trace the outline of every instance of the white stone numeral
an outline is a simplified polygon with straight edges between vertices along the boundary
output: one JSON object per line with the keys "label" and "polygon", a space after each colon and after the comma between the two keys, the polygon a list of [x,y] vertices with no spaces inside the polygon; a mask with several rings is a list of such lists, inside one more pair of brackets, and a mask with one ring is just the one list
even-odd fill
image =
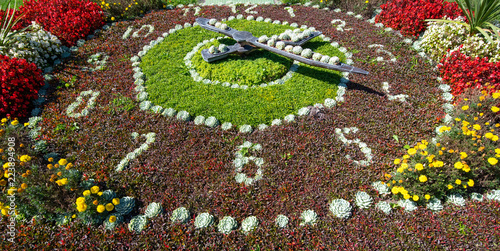
{"label": "white stone numeral", "polygon": [[[132,152],[127,154],[125,158],[123,158],[115,169],[117,171],[121,171],[126,167],[129,165],[130,161],[134,159],[138,156],[143,152],[149,149],[149,145],[155,141],[155,138],[156,134],[151,132],[152,133],[142,134],[140,136],[146,137],[146,142],[142,144],[139,148],[136,149]],[[135,132],[134,131],[131,135],[134,140],[135,140],[139,137],[139,134]]]}
{"label": "white stone numeral", "polygon": [[[348,127],[343,129],[337,128],[335,129],[335,133],[338,139],[338,140],[342,141],[345,145],[354,144],[352,143],[357,144],[360,148],[361,152],[365,155],[366,160],[359,160],[361,161],[353,160],[353,162],[357,165],[364,166],[368,166],[371,164],[373,156],[372,157],[371,149],[367,147],[366,143],[362,142],[358,139],[353,140],[349,140],[343,135],[351,133],[356,133],[359,129],[355,127]],[[350,155],[345,155],[346,158],[351,160],[351,159]]]}
{"label": "white stone numeral", "polygon": [[255,4],[245,10],[246,13],[253,14],[258,14],[258,13],[257,11],[253,11],[251,10],[255,8],[259,5],[255,5]]}
{"label": "white stone numeral", "polygon": [[[143,36],[142,37],[146,37],[150,35],[154,30],[154,26],[150,25],[144,25],[139,29],[133,33],[132,32],[132,37],[137,38],[142,36],[138,35],[140,31],[147,28],[148,29],[148,33],[147,33]],[[131,34],[131,32],[135,29],[131,26],[128,26],[122,37],[124,40],[129,38]]]}
{"label": "white stone numeral", "polygon": [[397,59],[396,58],[392,53],[386,50],[382,49],[385,46],[378,44],[372,44],[367,46],[369,47],[367,48],[378,48],[375,51],[378,53],[383,53],[387,54],[390,58],[390,60],[386,60],[382,57],[377,57],[377,61],[387,61],[396,62]]}
{"label": "white stone numeral", "polygon": [[[89,110],[93,108],[95,105],[95,100],[100,93],[101,92],[95,92],[91,90],[87,90],[89,91],[85,91],[81,92],[76,101],[71,104],[67,107],[66,112],[67,116],[75,118],[79,117],[86,116],[89,114]],[[85,96],[89,96],[90,95],[91,96],[87,102],[87,104],[85,108],[79,113],[74,113],[74,110],[82,104],[84,95]]]}
{"label": "white stone numeral", "polygon": [[389,100],[392,101],[392,100],[396,100],[401,102],[405,102],[406,100],[409,96],[404,94],[394,95],[390,95],[389,87],[390,87],[388,82],[383,82],[382,84],[382,88],[387,95]]}
{"label": "white stone numeral", "polygon": [[[237,183],[243,183],[247,186],[252,184],[256,181],[262,179],[263,175],[262,166],[264,162],[263,158],[259,158],[252,156],[248,157],[244,156],[251,150],[260,151],[263,147],[259,144],[254,144],[248,141],[245,142],[237,148],[240,149],[235,153],[236,157],[233,162],[235,169],[236,174],[235,179]],[[252,178],[248,177],[245,173],[242,173],[242,168],[252,160],[258,167],[255,176]]]}

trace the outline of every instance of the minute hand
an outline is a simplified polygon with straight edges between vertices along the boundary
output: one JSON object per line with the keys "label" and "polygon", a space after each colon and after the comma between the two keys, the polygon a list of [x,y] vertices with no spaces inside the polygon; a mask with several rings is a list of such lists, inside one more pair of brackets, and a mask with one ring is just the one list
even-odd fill
{"label": "minute hand", "polygon": [[307,64],[328,69],[340,71],[345,72],[355,73],[367,75],[370,73],[359,68],[342,63],[334,65],[312,60],[275,48],[269,46],[265,44],[259,43],[255,37],[249,38],[247,42],[255,46],[284,56],[298,61]]}

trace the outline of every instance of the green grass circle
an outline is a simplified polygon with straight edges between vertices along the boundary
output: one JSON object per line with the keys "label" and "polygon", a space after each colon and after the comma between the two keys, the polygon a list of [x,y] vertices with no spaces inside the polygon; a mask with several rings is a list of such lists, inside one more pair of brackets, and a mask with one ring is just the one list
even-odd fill
{"label": "green grass circle", "polygon": [[[339,72],[302,64],[291,78],[281,85],[274,85],[263,88],[254,88],[242,89],[225,87],[219,84],[206,84],[194,81],[189,73],[189,69],[184,62],[184,57],[199,43],[205,40],[219,37],[221,34],[209,31],[197,26],[180,30],[168,36],[159,44],[150,49],[142,59],[140,66],[146,77],[145,85],[149,94],[149,100],[162,107],[188,111],[193,116],[214,116],[222,122],[230,122],[235,125],[248,124],[254,126],[264,123],[269,125],[273,119],[280,119],[289,114],[296,114],[300,108],[324,102],[326,98],[335,98],[341,76]],[[256,21],[238,20],[227,21],[229,26],[238,30],[250,31],[256,37],[264,35],[271,36],[275,34],[279,34],[292,27]],[[345,55],[336,48],[319,38],[315,38],[302,46],[329,56],[337,56],[345,63]],[[242,70],[246,70],[250,74],[256,74],[260,64],[262,69],[266,68],[266,63],[253,63],[247,67],[244,63],[249,58],[240,58],[219,63],[225,65],[217,71],[222,72],[237,66],[237,62],[243,62]],[[262,57],[267,60],[281,56],[262,50],[251,52],[256,54],[251,56],[259,62],[258,57]],[[283,62],[279,61],[287,71],[292,61],[285,58]],[[199,57],[203,46],[193,58]],[[272,78],[282,77],[278,74]],[[216,63],[210,67],[217,67]]]}

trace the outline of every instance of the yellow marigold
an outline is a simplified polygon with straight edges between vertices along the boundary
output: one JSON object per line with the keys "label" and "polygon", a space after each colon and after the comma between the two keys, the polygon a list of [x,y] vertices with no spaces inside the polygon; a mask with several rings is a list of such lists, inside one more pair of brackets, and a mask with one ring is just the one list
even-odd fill
{"label": "yellow marigold", "polygon": [[8,193],[7,191],[8,195],[14,195],[17,190],[17,188],[13,187],[11,187],[8,191]]}
{"label": "yellow marigold", "polygon": [[406,169],[408,168],[408,164],[407,163],[403,163],[402,165],[401,163],[401,168]]}
{"label": "yellow marigold", "polygon": [[465,172],[469,172],[471,170],[469,166],[467,165],[465,165],[462,170]]}
{"label": "yellow marigold", "polygon": [[116,205],[120,204],[120,199],[116,198],[115,197],[112,201],[112,204]]}
{"label": "yellow marigold", "polygon": [[66,165],[68,163],[66,159],[60,159],[58,162],[58,164],[62,166],[62,165]]}
{"label": "yellow marigold", "polygon": [[57,180],[56,183],[60,186],[66,185],[68,182],[67,178],[62,178],[64,179]]}
{"label": "yellow marigold", "polygon": [[94,200],[93,203],[94,205],[98,205],[99,204],[98,200]]}
{"label": "yellow marigold", "polygon": [[461,109],[465,111],[469,109],[469,106],[465,105],[467,106],[462,106]]}
{"label": "yellow marigold", "polygon": [[419,200],[419,196],[417,195],[413,195],[412,199],[415,201],[418,201]]}
{"label": "yellow marigold", "polygon": [[490,139],[494,136],[491,132],[490,132],[487,133],[483,136],[487,138]]}
{"label": "yellow marigold", "polygon": [[422,182],[422,183],[427,181],[428,180],[426,176],[424,175],[420,175],[419,177],[419,181]]}
{"label": "yellow marigold", "polygon": [[403,180],[400,180],[397,182],[402,183],[403,183]]}
{"label": "yellow marigold", "polygon": [[105,211],[105,206],[101,205],[98,205],[96,210],[97,210],[98,213],[101,213]]}
{"label": "yellow marigold", "polygon": [[447,187],[449,190],[452,189],[453,189],[453,187],[450,183]]}
{"label": "yellow marigold", "polygon": [[73,164],[72,163],[68,163],[65,168],[67,170],[71,169],[73,166]]}
{"label": "yellow marigold", "polygon": [[474,181],[472,179],[468,179],[470,180],[467,182],[467,186],[468,185],[471,187],[475,186],[474,185]]}
{"label": "yellow marigold", "polygon": [[401,162],[401,160],[399,159],[395,159],[394,162],[395,165],[399,165]]}
{"label": "yellow marigold", "polygon": [[107,211],[112,211],[114,209],[114,205],[111,203],[107,203],[105,207]]}
{"label": "yellow marigold", "polygon": [[409,155],[405,154],[404,156],[403,154],[403,159],[408,159],[411,157]]}
{"label": "yellow marigold", "polygon": [[62,172],[58,172],[57,175],[57,176],[61,176],[62,174]]}
{"label": "yellow marigold", "polygon": [[6,123],[8,121],[7,118],[2,118],[1,122],[4,123]]}
{"label": "yellow marigold", "polygon": [[28,185],[26,183],[22,183],[21,186],[22,189],[27,189]]}
{"label": "yellow marigold", "polygon": [[60,165],[56,163],[54,166],[56,168],[60,167],[58,166]]}
{"label": "yellow marigold", "polygon": [[496,135],[494,135],[491,139],[491,140],[496,142],[497,140],[498,142],[499,137]]}
{"label": "yellow marigold", "polygon": [[428,194],[427,194],[424,196],[426,200],[428,200],[432,197]]}
{"label": "yellow marigold", "polygon": [[481,130],[481,126],[478,124],[474,124],[473,127],[473,129],[477,130]]}
{"label": "yellow marigold", "polygon": [[81,204],[85,202],[85,198],[83,197],[78,197],[76,201],[76,204]]}
{"label": "yellow marigold", "polygon": [[408,194],[404,194],[403,198],[404,196],[404,200],[405,198],[406,200],[411,198],[412,197]]}
{"label": "yellow marigold", "polygon": [[26,173],[27,175],[31,175],[32,174],[31,170],[27,170]]}
{"label": "yellow marigold", "polygon": [[98,196],[102,196],[103,192],[98,192],[97,194]]}
{"label": "yellow marigold", "polygon": [[92,193],[88,190],[85,190],[83,193],[84,196],[88,196]]}
{"label": "yellow marigold", "polygon": [[99,187],[97,186],[93,186],[93,188],[92,186],[90,190],[91,192],[91,193],[95,194],[99,192]]}
{"label": "yellow marigold", "polygon": [[84,203],[81,204],[80,203],[77,207],[77,209],[79,212],[83,212],[86,211],[87,207],[88,206]]}
{"label": "yellow marigold", "polygon": [[488,157],[488,162],[492,165],[496,165],[498,162],[499,161],[495,158],[490,157],[489,159]]}
{"label": "yellow marigold", "polygon": [[115,19],[115,17],[111,17],[111,21],[114,21]]}
{"label": "yellow marigold", "polygon": [[462,169],[463,168],[463,164],[460,162],[456,162],[454,165],[455,168],[458,169]]}
{"label": "yellow marigold", "polygon": [[419,146],[418,144],[418,148],[421,150],[423,150],[427,148],[428,147],[424,144],[420,144]]}
{"label": "yellow marigold", "polygon": [[415,169],[419,171],[423,170],[424,168],[422,164],[421,163],[417,163],[415,166]]}
{"label": "yellow marigold", "polygon": [[49,162],[53,162],[53,158],[51,157],[49,158],[48,159]]}
{"label": "yellow marigold", "polygon": [[112,222],[116,222],[116,216],[113,215],[109,217],[109,222],[114,223]]}
{"label": "yellow marigold", "polygon": [[493,111],[494,113],[498,113],[496,112],[500,111],[500,108],[496,107],[497,106],[493,106],[491,107],[491,111]]}
{"label": "yellow marigold", "polygon": [[15,126],[15,125],[19,124],[19,121],[17,120],[15,120],[10,123]]}
{"label": "yellow marigold", "polygon": [[387,173],[383,175],[388,179],[390,179],[392,176],[390,174]]}
{"label": "yellow marigold", "polygon": [[468,154],[467,156],[467,153],[463,152],[460,153],[460,158],[463,159],[467,158]]}
{"label": "yellow marigold", "polygon": [[49,169],[51,169],[55,167],[51,164],[48,164],[47,167]]}
{"label": "yellow marigold", "polygon": [[391,190],[392,193],[394,194],[398,194],[399,192],[399,191],[398,187],[394,186]]}
{"label": "yellow marigold", "polygon": [[460,185],[461,184],[461,180],[460,179],[456,179],[455,184]]}

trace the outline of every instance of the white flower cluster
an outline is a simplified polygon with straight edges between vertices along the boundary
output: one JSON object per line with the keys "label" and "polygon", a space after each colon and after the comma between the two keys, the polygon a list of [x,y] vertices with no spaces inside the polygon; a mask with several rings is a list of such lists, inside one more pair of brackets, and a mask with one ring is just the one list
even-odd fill
{"label": "white flower cluster", "polygon": [[230,233],[238,227],[236,220],[232,217],[230,216],[226,216],[219,222],[218,227],[218,231],[224,234],[228,234]]}
{"label": "white flower cluster", "polygon": [[204,212],[206,213],[202,213],[195,218],[194,224],[196,229],[205,228],[211,226],[214,222],[214,217],[208,213]]}
{"label": "white flower cluster", "polygon": [[254,216],[250,216],[243,220],[241,224],[242,231],[246,234],[247,234],[252,231],[256,229],[259,223],[258,219]]}
{"label": "white flower cluster", "polygon": [[[341,129],[336,127],[335,132],[336,134],[338,139],[345,144],[353,144],[351,143],[357,144],[360,148],[361,152],[364,154],[366,159],[361,161],[353,160],[353,162],[357,165],[364,166],[368,166],[372,162],[373,156],[369,147],[367,147],[366,143],[362,142],[358,139],[352,140],[348,140],[343,134],[356,133],[359,129],[355,127],[351,127],[349,128],[345,128]],[[346,155],[345,157],[349,159],[351,159],[350,155]]]}
{"label": "white flower cluster", "polygon": [[[85,91],[81,92],[76,101],[71,104],[67,107],[66,112],[67,116],[75,118],[83,116],[87,116],[89,114],[89,110],[93,108],[95,105],[95,100],[100,93],[99,91],[95,92],[91,90],[87,90],[89,91]],[[87,102],[87,104],[85,108],[79,113],[74,113],[74,110],[82,104],[84,95],[85,96],[91,96]]]}
{"label": "white flower cluster", "polygon": [[63,52],[60,40],[49,32],[44,30],[39,24],[33,22],[26,31],[19,33],[13,37],[11,45],[0,49],[0,54],[2,54],[11,57],[26,59],[28,62],[35,63],[39,68],[43,69],[58,59]]}
{"label": "white flower cluster", "polygon": [[330,203],[329,208],[330,210],[333,214],[335,216],[342,219],[346,219],[350,217],[351,215],[352,207],[349,202],[343,199],[335,199]]}
{"label": "white flower cluster", "polygon": [[301,214],[300,219],[302,220],[300,224],[301,226],[306,225],[315,225],[318,219],[318,217],[316,213],[312,210],[306,210]]}
{"label": "white flower cluster", "polygon": [[188,210],[184,207],[180,207],[176,209],[172,212],[170,219],[170,220],[175,223],[186,223],[190,216],[190,214]]}
{"label": "white flower cluster", "polygon": [[[254,144],[248,141],[247,141],[238,147],[239,150],[235,153],[236,158],[233,161],[233,166],[234,164],[236,174],[235,179],[237,183],[243,183],[248,186],[259,180],[263,178],[263,171],[261,167],[264,163],[263,158],[257,158],[253,156],[248,157],[244,156],[251,151],[249,150],[260,151],[263,147],[259,144]],[[251,161],[253,161],[258,168],[256,174],[253,178],[248,177],[245,173],[242,172],[243,167]]]}
{"label": "white flower cluster", "polygon": [[[494,39],[492,43],[479,34],[472,36],[468,35],[468,28],[462,24],[454,23],[432,22],[427,28],[419,44],[421,49],[434,61],[439,62],[443,56],[447,55],[447,51],[450,50],[450,53],[457,50],[461,46],[460,52],[471,57],[488,57],[490,62],[496,62],[500,61],[500,55],[498,52],[500,49],[500,39]],[[453,21],[463,21],[462,16]]]}
{"label": "white flower cluster", "polygon": [[[155,142],[155,138],[156,134],[152,132],[147,134],[141,134],[146,138],[146,142],[142,144],[139,148],[136,149],[132,152],[127,154],[125,158],[123,158],[115,169],[115,171],[122,171],[125,167],[129,165],[130,161],[134,159],[145,151],[149,149],[149,145],[154,142]],[[135,139],[137,137],[136,133],[132,133],[132,137]]]}
{"label": "white flower cluster", "polygon": [[95,65],[95,68],[90,68],[90,72],[91,71],[103,70],[107,61],[107,60],[109,57],[108,55],[98,52],[100,53],[98,53],[91,55],[87,61],[89,63]]}
{"label": "white flower cluster", "polygon": [[373,200],[369,194],[363,191],[358,191],[356,194],[356,199],[355,197],[356,204],[359,208],[364,209],[366,209],[370,207],[373,202]]}
{"label": "white flower cluster", "polygon": [[251,126],[249,125],[243,125],[239,127],[239,132],[245,134],[251,133],[253,130]]}
{"label": "white flower cluster", "polygon": [[384,183],[380,181],[375,181],[377,182],[373,182],[372,185],[373,188],[378,191],[378,193],[382,195],[386,195],[390,194],[390,192],[388,186]]}

